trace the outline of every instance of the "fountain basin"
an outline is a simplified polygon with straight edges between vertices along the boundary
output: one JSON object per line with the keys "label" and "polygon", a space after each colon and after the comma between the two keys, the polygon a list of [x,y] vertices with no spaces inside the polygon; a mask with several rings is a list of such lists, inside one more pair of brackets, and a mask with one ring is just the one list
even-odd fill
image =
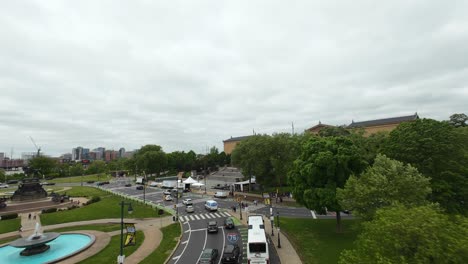
{"label": "fountain basin", "polygon": [[27,238],[21,238],[14,241],[9,244],[10,246],[18,248],[24,248],[24,250],[20,252],[20,255],[25,256],[29,256],[42,253],[48,250],[50,246],[45,244],[54,240],[61,235],[59,233],[52,232],[36,235],[31,236]]}
{"label": "fountain basin", "polygon": [[53,263],[57,263],[62,260],[75,255],[89,248],[95,242],[95,236],[81,233],[65,233],[57,237],[52,241],[43,245],[50,246],[50,249],[42,253],[28,256],[21,256],[20,253],[24,248],[18,248],[8,245],[0,248],[0,263],[5,264],[32,264]]}

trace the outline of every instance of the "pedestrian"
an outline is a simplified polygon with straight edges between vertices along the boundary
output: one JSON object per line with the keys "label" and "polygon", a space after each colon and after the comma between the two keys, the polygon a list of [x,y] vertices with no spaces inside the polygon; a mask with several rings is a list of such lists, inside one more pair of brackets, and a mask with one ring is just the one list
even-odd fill
{"label": "pedestrian", "polygon": [[31,213],[29,213],[28,218],[30,221],[31,219]]}
{"label": "pedestrian", "polygon": [[19,232],[21,233],[23,231],[23,227],[21,226],[20,225]]}
{"label": "pedestrian", "polygon": [[36,214],[33,215],[33,220],[36,220]]}

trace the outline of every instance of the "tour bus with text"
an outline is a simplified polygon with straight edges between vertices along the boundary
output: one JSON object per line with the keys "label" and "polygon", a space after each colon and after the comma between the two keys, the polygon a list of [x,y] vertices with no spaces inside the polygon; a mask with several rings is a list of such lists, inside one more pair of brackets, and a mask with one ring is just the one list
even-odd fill
{"label": "tour bus with text", "polygon": [[249,264],[269,264],[269,257],[268,244],[265,232],[263,216],[261,215],[250,215],[248,218],[248,231],[247,254],[247,259]]}

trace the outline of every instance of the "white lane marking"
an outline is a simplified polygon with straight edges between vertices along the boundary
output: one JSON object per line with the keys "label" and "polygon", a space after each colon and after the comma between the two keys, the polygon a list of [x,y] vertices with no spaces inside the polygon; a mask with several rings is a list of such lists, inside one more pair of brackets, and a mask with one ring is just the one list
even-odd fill
{"label": "white lane marking", "polygon": [[200,220],[200,218],[196,215],[193,216],[197,219],[195,220]]}
{"label": "white lane marking", "polygon": [[171,259],[175,260],[180,258],[180,254],[179,256],[177,256]]}
{"label": "white lane marking", "polygon": [[209,214],[205,214],[205,216],[208,218],[206,219],[211,219],[213,217]]}
{"label": "white lane marking", "polygon": [[[179,256],[179,258],[173,263],[176,264],[177,264],[177,263],[180,259],[180,258],[184,253],[188,245],[188,243],[186,243],[184,248],[182,252]],[[190,241],[191,233],[190,231],[189,233],[187,241]],[[190,224],[188,221],[187,223],[189,226],[188,230],[189,232],[191,228],[190,225]]]}
{"label": "white lane marking", "polygon": [[222,214],[227,217],[228,217],[230,216],[231,215],[226,212],[223,212]]}
{"label": "white lane marking", "polygon": [[218,263],[219,264],[221,263],[222,258],[224,251],[225,246],[225,242],[226,238],[224,228],[221,227],[223,234],[223,245],[222,249]]}
{"label": "white lane marking", "polygon": [[185,216],[180,216],[179,218],[183,223],[185,220]]}
{"label": "white lane marking", "polygon": [[217,213],[214,213],[214,214],[217,218],[222,217],[222,216]]}
{"label": "white lane marking", "polygon": [[199,261],[204,250],[206,246],[207,240],[207,233],[208,235],[207,231],[206,229],[205,238],[203,249],[202,252],[201,252],[199,257],[198,258],[197,262],[195,263],[199,263]]}
{"label": "white lane marking", "polygon": [[199,215],[201,219],[205,219],[205,216],[203,215]]}
{"label": "white lane marking", "polygon": [[181,244],[185,244],[189,241],[187,240],[183,242],[181,242]]}
{"label": "white lane marking", "polygon": [[317,218],[315,213],[312,209],[311,212],[313,219],[317,219]]}
{"label": "white lane marking", "polygon": [[195,229],[191,230],[191,232],[204,231],[208,230],[206,229],[208,228],[203,228],[199,229]]}

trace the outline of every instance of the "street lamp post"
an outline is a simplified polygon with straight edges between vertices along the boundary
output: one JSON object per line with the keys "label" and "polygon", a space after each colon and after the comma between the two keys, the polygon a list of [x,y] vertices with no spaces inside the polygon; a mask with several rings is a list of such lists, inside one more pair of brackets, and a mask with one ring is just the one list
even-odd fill
{"label": "street lamp post", "polygon": [[239,205],[240,219],[240,220],[244,219],[242,217],[242,209],[241,202],[239,199]]}
{"label": "street lamp post", "polygon": [[271,236],[274,236],[274,220],[273,209],[271,205],[271,202],[270,204],[270,215],[271,229],[272,231]]}
{"label": "street lamp post", "polygon": [[119,264],[123,264],[124,263],[124,259],[125,257],[123,253],[123,249],[124,245],[123,240],[123,227],[124,223],[123,219],[124,213],[124,206],[127,205],[128,205],[128,212],[130,215],[133,211],[133,209],[131,203],[127,203],[123,201],[120,202],[121,210],[121,228],[120,247],[120,255],[118,256],[118,260],[117,260]]}
{"label": "street lamp post", "polygon": [[277,211],[277,223],[278,231],[277,229],[278,233],[278,248],[281,248],[280,235],[280,222],[279,211]]}

